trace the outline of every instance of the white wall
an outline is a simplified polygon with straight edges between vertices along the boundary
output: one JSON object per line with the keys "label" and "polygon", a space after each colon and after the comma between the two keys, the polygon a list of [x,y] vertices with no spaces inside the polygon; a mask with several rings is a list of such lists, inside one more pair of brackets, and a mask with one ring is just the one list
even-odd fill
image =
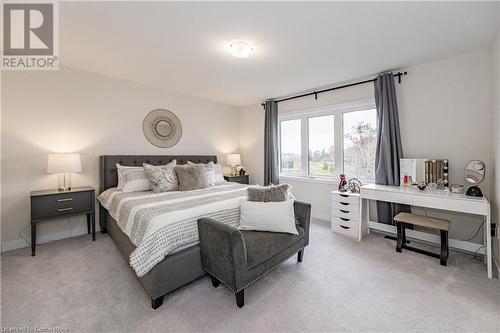
{"label": "white wall", "polygon": [[249,178],[251,183],[263,185],[264,183],[264,170],[263,166],[264,162],[264,128],[265,114],[261,104],[257,104],[240,108],[240,151],[243,165],[249,169]]}
{"label": "white wall", "polygon": [[[448,158],[450,162],[450,182],[464,184],[463,169],[469,159],[479,159],[485,161],[488,171],[490,166],[489,137],[489,50],[481,50],[476,52],[444,60],[407,68],[408,75],[403,78],[403,83],[397,86],[397,94],[404,156],[416,158]],[[311,97],[279,103],[279,113],[369,98],[373,98],[373,84],[366,84],[319,95],[317,102]],[[336,183],[311,183],[284,179],[294,187],[294,193],[299,200],[304,200],[312,203],[314,218],[329,219],[330,212],[329,192],[335,189]],[[450,237],[464,239],[473,235],[481,222],[479,218],[454,214],[450,217],[453,221]],[[262,113],[260,106],[247,106],[240,110],[247,126],[254,131],[263,131],[263,119],[245,113]],[[256,148],[241,146],[245,161],[250,159],[257,169],[251,169],[250,173],[263,174],[263,154],[247,156],[247,153],[259,152]],[[489,171],[486,180],[481,186],[485,194],[489,195]],[[252,119],[261,122],[258,124],[249,124]],[[474,241],[482,242],[481,233]]]}
{"label": "white wall", "polygon": [[[29,223],[29,190],[54,188],[57,184],[57,176],[46,174],[46,161],[48,152],[77,152],[81,154],[83,173],[73,174],[73,185],[90,185],[98,188],[98,156],[105,154],[217,154],[221,162],[224,154],[239,151],[239,114],[237,109],[206,100],[168,93],[151,87],[87,72],[64,68],[58,71],[36,72],[2,72],[2,161],[2,213],[2,242],[5,247],[24,245],[17,233]],[[178,144],[171,148],[157,148],[149,143],[142,133],[142,123],[146,114],[156,108],[164,108],[176,113],[182,124],[183,134]],[[40,241],[72,235],[86,231],[84,217],[70,218],[70,228],[65,220],[40,224],[38,229]],[[29,239],[29,229],[22,234]]]}
{"label": "white wall", "polygon": [[498,232],[500,232],[500,225],[499,220],[500,214],[499,209],[500,211],[500,29],[496,34],[496,35],[490,50],[490,77],[491,81],[490,94],[491,105],[490,130],[491,171],[491,182],[492,186],[491,195],[492,221],[497,224],[497,239],[494,248],[494,256],[496,259],[497,266],[500,270],[500,236]]}

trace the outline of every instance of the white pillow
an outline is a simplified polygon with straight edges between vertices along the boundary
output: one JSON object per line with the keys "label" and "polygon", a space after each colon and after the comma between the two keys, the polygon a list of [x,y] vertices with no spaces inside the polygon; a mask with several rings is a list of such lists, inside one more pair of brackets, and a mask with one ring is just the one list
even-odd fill
{"label": "white pillow", "polygon": [[213,178],[215,185],[223,184],[227,182],[226,181],[224,178],[223,173],[223,168],[221,164],[215,164],[214,166],[214,170],[215,172],[213,176]]}
{"label": "white pillow", "polygon": [[240,230],[252,230],[287,233],[297,235],[298,233],[295,225],[294,206],[294,200],[289,200],[281,202],[252,202],[245,199],[241,199],[240,204]]}
{"label": "white pillow", "polygon": [[[117,178],[118,176],[118,181],[117,188],[118,190],[122,190],[123,188],[123,184],[124,182],[120,174],[120,173],[116,172],[118,173]],[[122,166],[120,164],[116,163],[117,170],[118,169],[123,169],[121,170],[128,168],[136,168],[138,167]]]}
{"label": "white pillow", "polygon": [[143,167],[137,167],[123,166],[117,163],[116,165],[117,169],[118,177],[118,188],[125,192],[147,191],[151,190],[151,187],[145,171]]}

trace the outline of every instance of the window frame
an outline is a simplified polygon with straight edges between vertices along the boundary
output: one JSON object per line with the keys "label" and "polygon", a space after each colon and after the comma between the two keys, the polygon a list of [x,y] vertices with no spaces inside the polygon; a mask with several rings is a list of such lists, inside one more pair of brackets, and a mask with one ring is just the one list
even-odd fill
{"label": "window frame", "polygon": [[[364,99],[351,102],[303,109],[286,112],[278,114],[278,157],[279,177],[283,179],[297,180],[315,182],[337,182],[340,174],[344,173],[344,162],[343,158],[344,148],[343,115],[351,112],[371,110],[376,108],[374,99]],[[319,176],[309,174],[309,118],[323,116],[334,115],[334,140],[335,162],[335,173],[331,176]],[[298,174],[281,172],[281,122],[289,120],[297,120],[298,118],[301,122],[301,172]],[[374,179],[359,179],[364,182],[374,182]]]}

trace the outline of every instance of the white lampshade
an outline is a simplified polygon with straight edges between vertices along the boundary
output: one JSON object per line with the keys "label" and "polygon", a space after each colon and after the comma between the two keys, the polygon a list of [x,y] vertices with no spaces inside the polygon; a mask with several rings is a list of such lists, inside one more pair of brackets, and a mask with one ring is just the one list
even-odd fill
{"label": "white lampshade", "polygon": [[228,156],[227,154],[226,160],[227,164],[231,166],[236,166],[241,165],[241,159],[240,154],[229,154]]}
{"label": "white lampshade", "polygon": [[58,153],[54,154],[48,154],[47,173],[66,173],[81,172],[81,163],[79,154],[71,154]]}

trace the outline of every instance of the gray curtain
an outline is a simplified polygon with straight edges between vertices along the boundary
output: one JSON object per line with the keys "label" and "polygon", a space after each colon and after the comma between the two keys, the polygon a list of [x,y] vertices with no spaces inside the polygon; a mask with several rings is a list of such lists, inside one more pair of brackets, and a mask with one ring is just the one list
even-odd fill
{"label": "gray curtain", "polygon": [[[377,132],[377,142],[375,162],[375,184],[400,186],[400,160],[403,156],[399,122],[398,110],[396,98],[394,79],[392,73],[387,73],[378,76],[374,82],[375,101],[376,105],[378,121]],[[389,224],[393,224],[393,217],[402,211],[409,212],[409,206],[392,203],[377,201],[377,208],[378,222]]]}
{"label": "gray curtain", "polygon": [[275,103],[272,99],[265,102],[265,136],[264,159],[264,185],[275,184],[279,184],[278,155],[278,103]]}

